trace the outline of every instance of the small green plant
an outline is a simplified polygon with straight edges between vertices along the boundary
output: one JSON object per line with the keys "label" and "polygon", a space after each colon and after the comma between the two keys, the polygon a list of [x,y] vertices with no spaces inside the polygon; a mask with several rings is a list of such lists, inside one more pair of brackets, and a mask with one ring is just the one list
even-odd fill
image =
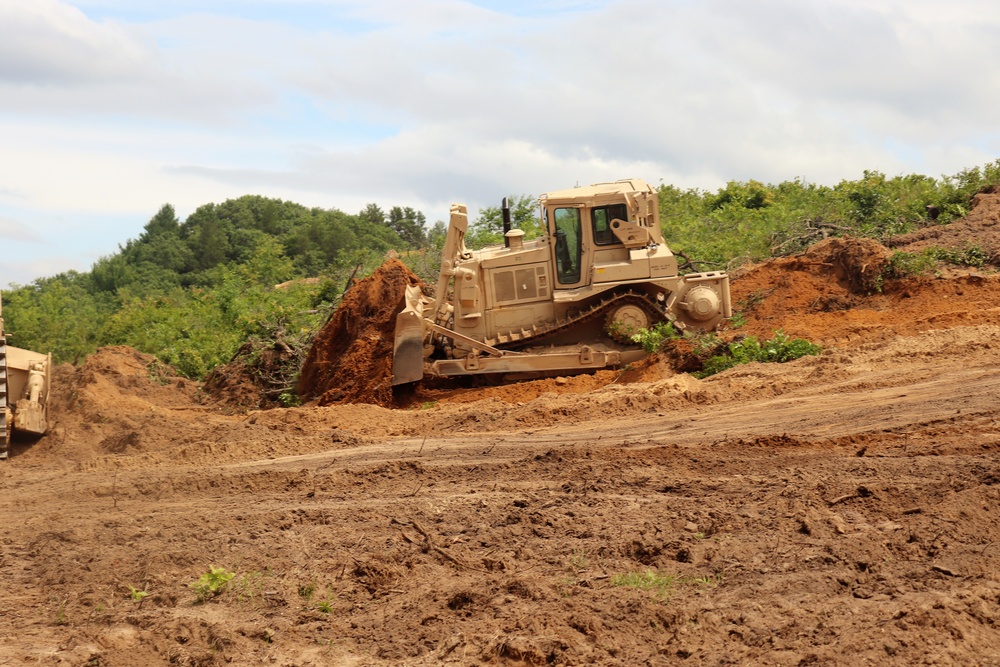
{"label": "small green plant", "polygon": [[568,566],[571,571],[576,572],[582,571],[588,569],[590,565],[584,549],[576,549],[574,552],[572,557],[569,562]]}
{"label": "small green plant", "polygon": [[318,602],[316,606],[317,610],[324,614],[328,614],[332,612],[332,600],[325,600]]}
{"label": "small green plant", "polygon": [[144,598],[148,596],[148,592],[144,590],[138,589],[132,585],[128,585],[130,597],[133,601],[141,603]]}
{"label": "small green plant", "polygon": [[665,342],[678,336],[671,323],[667,322],[661,322],[648,329],[642,328],[630,335],[630,339],[634,342],[640,344],[647,353],[651,354],[660,350]]}
{"label": "small green plant", "polygon": [[699,577],[688,577],[651,570],[641,572],[635,571],[615,575],[610,579],[611,586],[632,588],[652,592],[655,598],[662,601],[668,598],[678,586],[694,586],[702,588],[712,587],[719,584],[722,579],[721,574],[706,575]]}
{"label": "small green plant", "polygon": [[262,593],[265,579],[271,575],[266,569],[265,571],[255,571],[242,575],[236,580],[235,585],[237,592],[237,599],[241,602],[257,597]]}
{"label": "small green plant", "polygon": [[751,336],[737,342],[730,343],[727,347],[725,353],[713,356],[706,361],[702,370],[695,375],[700,378],[704,378],[737,365],[754,362],[771,363],[783,363],[808,355],[818,355],[822,351],[821,347],[803,339],[789,337],[779,329],[771,339],[762,343],[755,337]]}
{"label": "small green plant", "polygon": [[636,329],[632,326],[618,321],[611,321],[606,324],[605,330],[608,335],[620,340],[625,340],[630,338],[637,333]]}
{"label": "small green plant", "polygon": [[301,400],[297,393],[293,391],[287,391],[281,393],[278,398],[279,403],[286,408],[301,406]]}
{"label": "small green plant", "polygon": [[742,327],[746,325],[747,321],[746,314],[742,311],[735,311],[729,321],[728,326],[731,329],[737,329]]}
{"label": "small green plant", "polygon": [[634,571],[615,575],[610,580],[611,586],[633,588],[645,591],[652,591],[656,598],[667,598],[673,589],[679,577],[675,575],[662,573],[652,570],[647,570],[643,572]]}
{"label": "small green plant", "polygon": [[747,311],[753,310],[758,305],[763,302],[768,295],[774,291],[773,289],[766,292],[762,289],[757,289],[747,295],[743,298],[739,300],[738,305],[742,306],[742,310]]}
{"label": "small green plant", "polygon": [[68,599],[64,599],[60,604],[57,610],[56,616],[53,622],[54,625],[59,626],[65,626],[69,624],[65,609]]}
{"label": "small green plant", "polygon": [[158,359],[155,359],[147,365],[150,379],[160,385],[166,385],[170,383],[169,367]]}
{"label": "small green plant", "polygon": [[298,592],[300,597],[308,601],[312,598],[316,590],[317,585],[315,581],[310,581],[309,583],[301,585]]}
{"label": "small green plant", "polygon": [[685,333],[685,338],[692,343],[692,352],[695,356],[702,357],[713,352],[722,346],[722,341],[718,338],[714,332],[697,333],[691,332]]}
{"label": "small green plant", "polygon": [[720,584],[724,578],[720,571],[711,575],[707,575],[699,577],[694,577],[683,579],[683,583],[704,588],[710,588]]}
{"label": "small green plant", "polygon": [[559,578],[554,587],[559,595],[564,598],[572,597],[575,592],[575,588],[579,581],[575,573],[571,574],[566,574]]}
{"label": "small green plant", "polygon": [[198,602],[205,602],[221,593],[235,576],[234,572],[227,571],[225,568],[221,567],[210,566],[209,571],[201,575],[199,579],[189,585],[195,592]]}

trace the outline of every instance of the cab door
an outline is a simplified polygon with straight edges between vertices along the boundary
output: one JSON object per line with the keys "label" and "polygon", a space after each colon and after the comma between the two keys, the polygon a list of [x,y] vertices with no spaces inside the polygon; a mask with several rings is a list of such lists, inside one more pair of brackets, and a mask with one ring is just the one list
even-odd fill
{"label": "cab door", "polygon": [[584,206],[553,206],[549,211],[550,230],[553,240],[553,262],[557,288],[566,288],[577,287],[589,284],[590,276],[590,260],[589,245],[584,224],[587,210]]}

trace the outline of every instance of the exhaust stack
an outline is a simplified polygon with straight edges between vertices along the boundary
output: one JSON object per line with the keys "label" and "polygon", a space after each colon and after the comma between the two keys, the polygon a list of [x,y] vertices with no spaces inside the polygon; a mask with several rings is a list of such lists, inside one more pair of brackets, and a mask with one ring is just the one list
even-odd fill
{"label": "exhaust stack", "polygon": [[511,212],[507,197],[504,197],[502,201],[501,208],[503,227],[504,242],[506,247],[510,247],[510,240],[507,235],[511,230],[512,227],[511,222]]}

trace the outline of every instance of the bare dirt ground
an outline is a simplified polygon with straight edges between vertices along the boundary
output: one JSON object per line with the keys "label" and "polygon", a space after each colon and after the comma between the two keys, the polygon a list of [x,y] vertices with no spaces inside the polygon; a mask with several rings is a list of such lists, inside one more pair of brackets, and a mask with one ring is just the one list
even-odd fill
{"label": "bare dirt ground", "polygon": [[[81,665],[585,665],[734,664],[759,665],[922,664],[1000,664],[1000,461],[1000,276],[985,270],[909,279],[868,295],[856,279],[885,253],[868,245],[850,253],[835,239],[797,256],[753,267],[733,282],[747,324],[727,334],[768,336],[775,328],[820,343],[825,352],[782,365],[746,365],[703,380],[672,370],[665,355],[623,371],[470,390],[423,389],[406,409],[350,404],[226,414],[194,383],[168,376],[150,358],[127,348],[105,348],[79,368],[61,367],[54,381],[56,429],[36,443],[18,443],[0,476],[0,664]],[[1000,201],[987,194],[963,225],[956,242],[990,238]],[[200,602],[191,584],[214,566],[235,574],[222,593]]]}

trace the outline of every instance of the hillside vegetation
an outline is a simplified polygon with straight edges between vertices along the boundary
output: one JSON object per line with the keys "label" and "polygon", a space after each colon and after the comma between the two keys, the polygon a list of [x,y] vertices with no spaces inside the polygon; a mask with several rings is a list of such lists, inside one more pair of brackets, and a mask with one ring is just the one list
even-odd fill
{"label": "hillside vegetation", "polygon": [[[227,362],[248,340],[259,348],[277,344],[300,348],[330,314],[351,278],[369,275],[392,250],[425,280],[435,277],[446,223],[428,225],[423,212],[396,206],[386,211],[372,203],[357,214],[307,207],[291,202],[251,195],[217,204],[205,204],[182,222],[168,203],[149,220],[142,234],[94,264],[89,272],[65,272],[4,291],[4,317],[14,345],[52,352],[57,362],[76,362],[102,345],[125,344],[154,355],[187,377],[200,378],[217,365]],[[917,175],[889,177],[879,172],[865,171],[860,179],[826,187],[796,179],[776,184],[734,181],[714,192],[662,184],[659,189],[662,220],[666,242],[686,260],[686,270],[731,269],[742,263],[795,252],[825,236],[854,235],[880,239],[965,216],[976,194],[1000,184],[1000,160],[940,178]],[[482,209],[470,229],[469,240],[475,247],[500,240],[499,208]],[[515,221],[531,235],[540,233],[534,196],[512,196]],[[957,254],[898,259],[894,267],[912,267],[940,260],[988,262],[992,259],[970,247]]]}

